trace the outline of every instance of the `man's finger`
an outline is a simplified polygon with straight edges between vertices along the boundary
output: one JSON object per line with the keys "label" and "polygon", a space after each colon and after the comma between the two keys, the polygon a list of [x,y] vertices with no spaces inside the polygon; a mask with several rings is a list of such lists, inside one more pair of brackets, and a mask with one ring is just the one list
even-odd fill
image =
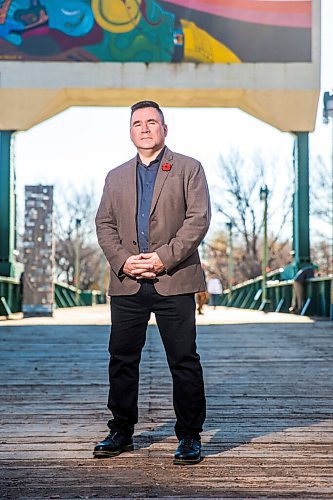
{"label": "man's finger", "polygon": [[147,279],[152,279],[156,278],[156,274],[152,272],[144,272],[140,275],[140,279],[141,277]]}
{"label": "man's finger", "polygon": [[153,273],[154,275],[154,271],[149,268],[139,268],[131,271],[131,273],[135,276],[141,275],[143,273]]}
{"label": "man's finger", "polygon": [[150,263],[142,263],[142,261],[139,262],[133,263],[132,262],[132,267],[136,268],[135,269],[135,270],[140,269],[148,270],[153,269],[153,265]]}
{"label": "man's finger", "polygon": [[144,260],[150,259],[153,255],[153,253],[144,253],[140,254],[141,259],[146,259]]}

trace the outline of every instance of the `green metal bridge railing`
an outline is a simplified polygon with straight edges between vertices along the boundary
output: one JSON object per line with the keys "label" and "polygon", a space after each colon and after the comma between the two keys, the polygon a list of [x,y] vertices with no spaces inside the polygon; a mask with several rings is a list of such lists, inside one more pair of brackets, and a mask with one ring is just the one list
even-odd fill
{"label": "green metal bridge railing", "polygon": [[58,308],[70,307],[85,306],[91,306],[106,303],[106,294],[101,292],[97,290],[91,290],[83,291],[73,286],[68,285],[65,283],[59,282],[55,282],[55,301]]}
{"label": "green metal bridge railing", "polygon": [[[262,275],[235,286],[230,290],[225,290],[222,295],[220,304],[229,307],[263,310],[267,312],[279,312],[288,313],[291,305],[293,293],[293,280],[279,280],[283,269],[267,274],[267,301],[263,303],[262,296]],[[329,317],[330,313],[330,290],[332,278],[328,277],[323,277],[311,278],[305,281],[305,303],[301,313],[302,315],[306,315],[322,317]]]}
{"label": "green metal bridge railing", "polygon": [[[233,307],[252,309],[259,309],[262,301],[262,275],[234,286],[231,290],[228,289],[223,292],[223,296],[221,301],[221,305]],[[279,282],[283,269],[283,268],[267,273],[267,284],[273,280]]]}
{"label": "green metal bridge railing", "polygon": [[9,316],[10,314],[20,312],[22,308],[21,297],[21,290],[20,283],[17,279],[13,278],[5,277],[0,277],[0,316]]}
{"label": "green metal bridge railing", "polygon": [[[61,282],[55,282],[55,303],[57,308],[84,306],[91,306],[106,303],[106,294],[96,290],[91,290],[83,291],[74,287]],[[20,281],[14,278],[0,277],[0,316],[7,316],[22,311],[22,298]]]}
{"label": "green metal bridge railing", "polygon": [[[279,281],[283,269],[267,273],[267,303],[262,302],[262,277],[260,276],[235,286],[230,290],[225,290],[221,296],[220,305],[231,307],[262,310],[269,312],[281,312],[288,313],[292,298],[292,290],[293,280]],[[331,277],[318,277],[307,280],[305,284],[305,294],[306,300],[301,314],[311,316],[330,317],[330,297]],[[83,291],[61,282],[55,282],[55,302],[57,308],[84,306],[90,306],[106,303],[106,294],[96,290]],[[0,277],[0,316],[6,316],[21,311],[21,293],[20,282],[14,278]]]}

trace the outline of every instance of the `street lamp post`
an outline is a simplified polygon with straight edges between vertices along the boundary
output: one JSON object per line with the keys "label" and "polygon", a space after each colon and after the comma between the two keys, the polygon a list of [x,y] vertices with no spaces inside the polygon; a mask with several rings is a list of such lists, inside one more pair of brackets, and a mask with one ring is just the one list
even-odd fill
{"label": "street lamp post", "polygon": [[267,269],[268,255],[267,232],[267,215],[268,195],[269,191],[267,185],[266,185],[260,189],[260,200],[264,202],[264,209],[263,226],[264,230],[263,239],[262,265],[262,303],[264,307],[267,302]]}
{"label": "street lamp post", "polygon": [[75,273],[75,285],[79,290],[80,286],[80,231],[79,231],[81,224],[81,219],[76,218],[76,224],[75,222],[76,231],[76,239],[75,244],[76,242],[75,249],[75,267],[74,265]]}
{"label": "street lamp post", "polygon": [[331,229],[332,233],[331,238],[332,236],[331,245],[331,270],[330,268],[332,278],[331,279],[330,307],[330,319],[333,320],[333,95],[330,95],[329,92],[325,92],[323,100],[324,101],[323,114],[323,120],[325,124],[328,124],[331,118],[332,126],[332,162],[331,169],[332,167],[331,180],[331,194],[332,198],[331,205]]}
{"label": "street lamp post", "polygon": [[228,230],[228,239],[227,252],[226,252],[228,259],[228,286],[230,291],[232,290],[234,271],[233,247],[232,232],[232,228],[233,226],[231,221],[226,223],[226,226]]}

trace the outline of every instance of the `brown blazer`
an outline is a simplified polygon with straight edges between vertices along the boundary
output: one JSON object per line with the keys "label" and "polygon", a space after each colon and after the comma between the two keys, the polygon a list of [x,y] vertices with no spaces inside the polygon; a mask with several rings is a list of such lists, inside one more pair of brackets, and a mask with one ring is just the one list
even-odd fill
{"label": "brown blazer", "polygon": [[[150,213],[149,237],[150,251],[156,251],[167,270],[154,280],[156,291],[162,295],[175,295],[207,290],[197,248],[207,232],[210,221],[210,207],[209,194],[203,167],[197,160],[171,151],[166,147],[156,179]],[[110,265],[110,277],[109,296],[135,294],[139,289],[140,285],[136,280],[120,274],[121,269],[128,257],[139,252],[137,238],[136,220],[137,204],[136,171],[136,157],[110,171],[107,176],[103,193],[96,217],[96,226],[98,241]],[[167,162],[171,164],[171,171],[162,171],[162,165]]]}

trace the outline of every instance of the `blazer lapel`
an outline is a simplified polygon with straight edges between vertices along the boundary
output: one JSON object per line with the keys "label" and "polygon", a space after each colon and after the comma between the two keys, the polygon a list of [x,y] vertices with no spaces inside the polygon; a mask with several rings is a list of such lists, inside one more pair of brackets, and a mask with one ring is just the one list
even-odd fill
{"label": "blazer lapel", "polygon": [[124,184],[121,188],[125,194],[126,198],[127,207],[128,209],[126,218],[128,222],[127,223],[129,226],[133,224],[133,227],[131,227],[131,231],[134,235],[137,232],[136,227],[137,200],[137,189],[136,170],[137,158],[135,157],[128,161],[128,169],[126,177],[124,176],[123,180]]}
{"label": "blazer lapel", "polygon": [[168,162],[172,165],[173,157],[173,153],[167,148],[166,148],[163,156],[160,163],[160,167],[157,174],[154,189],[153,195],[150,212],[150,216],[151,216],[154,210],[159,197],[163,186],[168,176],[170,171],[163,171],[162,168],[163,163]]}

